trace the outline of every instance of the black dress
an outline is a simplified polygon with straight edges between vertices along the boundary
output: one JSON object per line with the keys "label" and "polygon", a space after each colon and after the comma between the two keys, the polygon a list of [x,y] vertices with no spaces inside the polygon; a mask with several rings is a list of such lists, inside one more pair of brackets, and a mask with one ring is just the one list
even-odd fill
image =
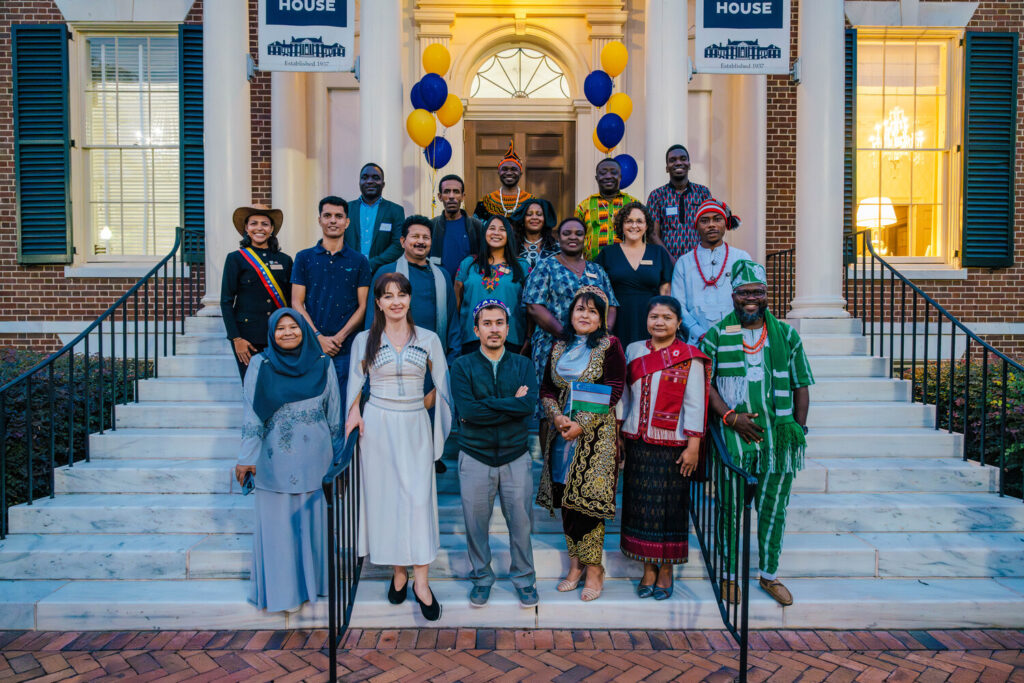
{"label": "black dress", "polygon": [[662,284],[671,283],[673,264],[667,251],[660,245],[647,244],[639,266],[635,271],[622,250],[622,245],[617,243],[604,248],[593,261],[606,271],[619,304],[613,333],[617,336],[624,348],[633,342],[649,338],[647,330],[647,303],[650,298],[660,293],[659,289]]}
{"label": "black dress", "polygon": [[[266,347],[268,338],[268,318],[278,308],[254,269],[244,258],[239,251],[235,250],[227,255],[221,285],[221,310],[228,340],[241,337],[261,351]],[[267,266],[283,293],[286,303],[290,302],[290,280],[293,263],[291,257],[282,252],[271,252],[267,250],[254,249]],[[244,379],[247,366],[236,359],[240,376]]]}

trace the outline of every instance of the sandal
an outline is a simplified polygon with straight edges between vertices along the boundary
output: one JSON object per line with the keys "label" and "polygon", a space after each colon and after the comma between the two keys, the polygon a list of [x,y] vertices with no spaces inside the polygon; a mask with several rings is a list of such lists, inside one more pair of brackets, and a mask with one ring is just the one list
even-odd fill
{"label": "sandal", "polygon": [[577,589],[583,576],[583,573],[576,580],[564,579],[557,585],[556,589],[560,592],[570,592]]}
{"label": "sandal", "polygon": [[[601,594],[603,590],[603,582],[605,574],[604,568],[600,566],[601,570],[600,576],[602,582],[599,588],[584,587],[580,599],[585,602],[595,601]],[[596,567],[601,565],[592,565]]]}

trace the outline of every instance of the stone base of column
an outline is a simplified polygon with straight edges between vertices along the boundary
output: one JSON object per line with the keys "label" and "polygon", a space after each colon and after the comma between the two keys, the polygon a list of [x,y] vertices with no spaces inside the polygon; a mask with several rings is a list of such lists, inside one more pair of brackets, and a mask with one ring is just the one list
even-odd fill
{"label": "stone base of column", "polygon": [[849,314],[845,309],[845,300],[840,297],[806,297],[794,299],[791,304],[791,309],[786,318],[849,318]]}
{"label": "stone base of column", "polygon": [[219,297],[203,297],[200,302],[201,308],[194,314],[198,317],[222,317]]}

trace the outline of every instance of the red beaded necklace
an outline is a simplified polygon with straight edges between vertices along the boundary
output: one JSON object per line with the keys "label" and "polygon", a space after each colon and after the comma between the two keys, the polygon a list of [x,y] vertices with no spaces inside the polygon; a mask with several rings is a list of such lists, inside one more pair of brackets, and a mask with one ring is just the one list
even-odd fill
{"label": "red beaded necklace", "polygon": [[725,245],[725,258],[718,274],[712,280],[705,277],[698,259],[696,247],[693,251],[695,263],[699,274],[704,284],[704,288],[712,287],[716,285],[723,275],[728,262],[729,250],[729,246],[727,242]]}
{"label": "red beaded necklace", "polygon": [[760,336],[757,342],[752,346],[743,341],[743,345],[745,353],[750,354],[755,354],[762,348],[767,338],[767,325],[764,325]]}

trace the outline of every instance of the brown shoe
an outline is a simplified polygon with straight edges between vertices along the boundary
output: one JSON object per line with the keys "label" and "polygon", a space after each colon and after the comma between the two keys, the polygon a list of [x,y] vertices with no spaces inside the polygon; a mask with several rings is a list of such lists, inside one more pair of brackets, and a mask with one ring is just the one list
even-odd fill
{"label": "brown shoe", "polygon": [[776,579],[769,581],[762,577],[758,579],[760,587],[764,590],[775,600],[782,606],[789,606],[793,604],[793,598],[790,592],[780,581]]}
{"label": "brown shoe", "polygon": [[722,580],[722,599],[731,604],[739,604],[741,597],[740,589],[736,581],[727,579]]}

